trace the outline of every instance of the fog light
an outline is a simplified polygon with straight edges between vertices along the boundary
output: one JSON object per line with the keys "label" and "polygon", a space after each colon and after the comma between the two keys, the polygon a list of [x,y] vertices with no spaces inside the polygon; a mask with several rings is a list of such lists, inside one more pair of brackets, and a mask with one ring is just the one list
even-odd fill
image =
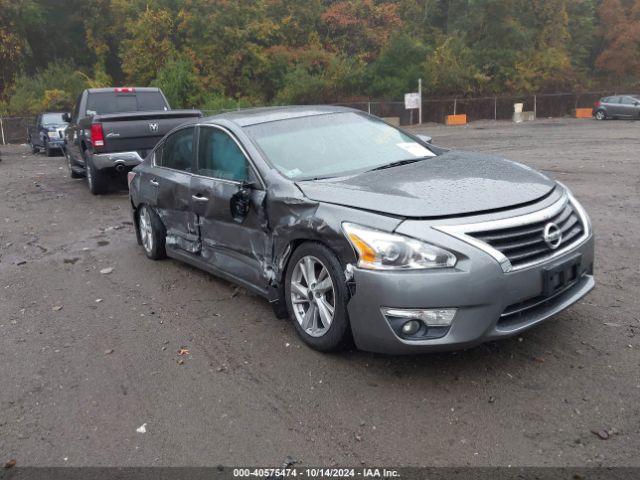
{"label": "fog light", "polygon": [[419,329],[421,324],[419,321],[415,320],[411,320],[403,324],[402,329],[401,329],[403,334],[409,336],[415,334]]}
{"label": "fog light", "polygon": [[[403,318],[417,320],[424,322],[428,326],[450,326],[455,316],[457,309],[409,309],[383,308],[383,312],[387,317]],[[402,328],[404,333],[404,328],[411,322],[406,322]]]}

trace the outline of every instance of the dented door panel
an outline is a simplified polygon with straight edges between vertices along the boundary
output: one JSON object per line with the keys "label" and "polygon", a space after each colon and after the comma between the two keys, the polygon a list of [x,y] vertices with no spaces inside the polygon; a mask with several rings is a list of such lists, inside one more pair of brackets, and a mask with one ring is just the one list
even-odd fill
{"label": "dented door panel", "polygon": [[268,283],[269,247],[269,236],[267,231],[263,207],[265,192],[261,190],[252,190],[248,213],[242,220],[235,219],[231,213],[231,199],[239,191],[240,183],[198,176],[193,176],[191,182],[191,207],[198,219],[200,230],[202,260],[214,267],[256,287],[265,292]]}
{"label": "dented door panel", "polygon": [[200,253],[200,245],[197,216],[191,209],[190,196],[190,190],[191,174],[164,168],[155,168],[149,179],[150,186],[157,190],[156,210],[166,228],[166,248],[182,250],[192,254]]}

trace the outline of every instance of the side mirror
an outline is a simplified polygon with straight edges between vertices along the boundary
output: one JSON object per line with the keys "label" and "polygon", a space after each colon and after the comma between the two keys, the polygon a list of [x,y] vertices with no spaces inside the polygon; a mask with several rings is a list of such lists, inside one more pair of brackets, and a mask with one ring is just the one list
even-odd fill
{"label": "side mirror", "polygon": [[62,118],[64,122],[69,123],[71,122],[71,117],[69,113],[65,112],[64,114],[63,112]]}
{"label": "side mirror", "polygon": [[254,184],[249,182],[243,182],[239,187],[238,192],[233,195],[230,200],[230,212],[233,219],[237,223],[242,223],[248,214],[249,213],[252,191],[254,187]]}
{"label": "side mirror", "polygon": [[432,137],[425,135],[418,134],[415,136],[427,144],[431,144],[432,142]]}

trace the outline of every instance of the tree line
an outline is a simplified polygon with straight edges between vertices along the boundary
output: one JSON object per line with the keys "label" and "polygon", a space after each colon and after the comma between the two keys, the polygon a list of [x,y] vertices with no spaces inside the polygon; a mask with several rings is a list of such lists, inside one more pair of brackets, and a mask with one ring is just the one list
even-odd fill
{"label": "tree line", "polygon": [[417,79],[422,77],[425,95],[438,96],[570,91],[604,86],[631,88],[640,86],[640,0],[172,0],[0,0],[0,112],[31,113],[46,109],[67,109],[82,88],[114,85],[161,86],[174,107],[217,109],[254,105],[333,102],[366,99],[400,100],[404,93],[416,90]]}

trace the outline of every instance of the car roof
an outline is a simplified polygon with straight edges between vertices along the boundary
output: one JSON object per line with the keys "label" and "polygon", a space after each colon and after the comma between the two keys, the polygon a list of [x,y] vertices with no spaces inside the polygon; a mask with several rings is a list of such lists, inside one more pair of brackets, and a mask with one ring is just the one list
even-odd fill
{"label": "car roof", "polygon": [[214,123],[218,120],[224,119],[233,122],[242,127],[263,123],[298,118],[338,113],[353,112],[361,112],[351,108],[328,105],[312,105],[310,106],[295,106],[267,107],[244,109],[236,111],[223,113],[206,118],[201,121],[203,123]]}

